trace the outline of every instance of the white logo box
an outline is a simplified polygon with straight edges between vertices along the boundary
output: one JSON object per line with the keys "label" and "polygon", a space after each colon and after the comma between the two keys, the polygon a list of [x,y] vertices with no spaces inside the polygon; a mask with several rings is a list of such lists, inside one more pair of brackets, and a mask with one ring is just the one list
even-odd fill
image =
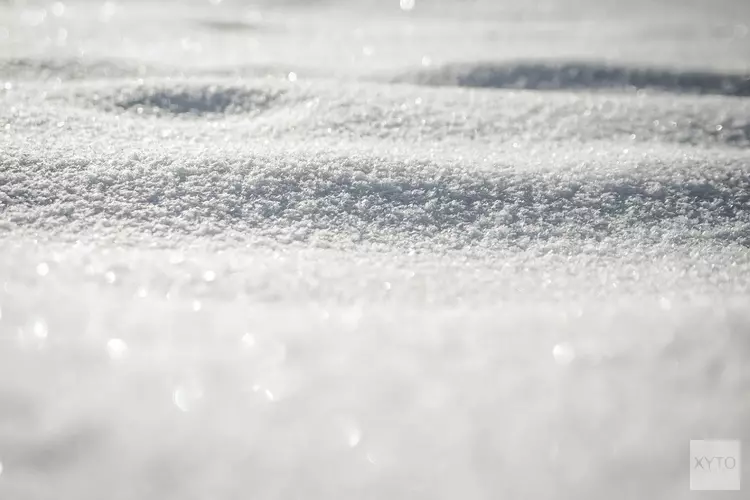
{"label": "white logo box", "polygon": [[697,491],[736,491],[741,489],[741,440],[690,440],[690,489]]}

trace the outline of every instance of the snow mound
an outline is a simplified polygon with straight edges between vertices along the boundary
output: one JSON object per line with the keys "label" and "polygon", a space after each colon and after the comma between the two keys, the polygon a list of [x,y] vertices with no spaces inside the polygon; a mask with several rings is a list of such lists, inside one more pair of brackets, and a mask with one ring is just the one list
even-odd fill
{"label": "snow mound", "polygon": [[230,114],[260,112],[270,108],[275,101],[284,94],[283,90],[270,90],[212,85],[192,85],[188,84],[174,85],[159,87],[136,87],[116,97],[115,103],[116,107],[127,110],[134,110],[139,114],[152,112],[159,114],[163,113],[200,115],[215,114]]}
{"label": "snow mound", "polygon": [[267,23],[255,22],[239,19],[219,19],[202,19],[196,22],[197,26],[208,31],[213,31],[221,33],[254,33],[260,31],[266,31],[274,29]]}
{"label": "snow mound", "polygon": [[526,170],[498,165],[489,170],[444,162],[393,160],[365,154],[285,153],[248,154],[175,153],[148,152],[92,157],[80,153],[74,157],[6,154],[0,156],[0,198],[7,220],[31,228],[66,231],[104,226],[99,230],[133,228],[152,233],[189,235],[239,233],[249,236],[274,236],[304,241],[324,236],[376,242],[386,239],[395,245],[441,244],[457,249],[468,246],[511,247],[547,240],[580,240],[618,237],[627,246],[628,235],[638,232],[638,241],[727,241],[750,246],[750,178],[741,164],[713,165],[687,160],[666,166],[657,161],[604,170],[593,168],[557,168],[553,170]]}
{"label": "snow mound", "polygon": [[750,96],[750,75],[693,71],[685,71],[640,67],[625,67],[603,64],[575,62],[559,63],[529,62],[509,63],[460,63],[448,64],[430,69],[421,69],[401,75],[394,80],[398,82],[408,82],[424,85],[547,90],[574,89],[588,90],[595,89],[645,89],[678,93],[711,94],[746,97]]}
{"label": "snow mound", "polygon": [[110,79],[139,77],[156,73],[155,69],[143,63],[137,64],[127,60],[70,58],[63,57],[57,58],[39,58],[17,57],[19,58],[0,59],[0,78],[42,81],[53,79],[68,80],[103,79]]}
{"label": "snow mound", "polygon": [[[434,148],[450,143],[445,152],[452,154],[461,149],[476,151],[480,145],[498,154],[520,153],[525,147],[540,150],[543,143],[618,141],[617,149],[637,145],[665,143],[702,146],[726,146],[738,152],[750,146],[750,99],[664,94],[642,96],[629,94],[558,92],[545,93],[507,90],[435,88],[355,82],[346,82],[331,86],[327,80],[247,77],[243,78],[201,74],[192,78],[146,78],[84,82],[70,81],[42,91],[32,82],[16,82],[0,92],[0,125],[9,124],[8,139],[25,145],[36,136],[18,136],[23,129],[44,133],[46,147],[52,142],[71,143],[66,127],[55,128],[59,122],[76,128],[77,139],[88,144],[105,136],[131,144],[141,144],[179,131],[179,137],[193,144],[231,144],[241,148],[250,139],[265,142],[287,141],[283,149],[325,140],[324,150],[356,140],[360,151],[383,141],[409,151],[433,149],[418,155],[434,157]],[[194,116],[222,119],[223,128],[195,126]],[[173,122],[141,120],[139,114],[179,118]],[[20,114],[16,107],[23,102],[26,111]]]}

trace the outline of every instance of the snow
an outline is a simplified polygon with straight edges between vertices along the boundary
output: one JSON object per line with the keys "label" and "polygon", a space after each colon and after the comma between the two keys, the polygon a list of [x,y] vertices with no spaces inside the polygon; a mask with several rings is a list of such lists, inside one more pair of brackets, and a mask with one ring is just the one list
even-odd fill
{"label": "snow", "polygon": [[437,1],[381,2],[39,2],[14,0],[0,6],[0,499],[398,498],[673,499],[689,497],[688,448],[690,439],[748,439],[750,323],[750,102],[748,92],[750,10],[745,2],[484,2]]}

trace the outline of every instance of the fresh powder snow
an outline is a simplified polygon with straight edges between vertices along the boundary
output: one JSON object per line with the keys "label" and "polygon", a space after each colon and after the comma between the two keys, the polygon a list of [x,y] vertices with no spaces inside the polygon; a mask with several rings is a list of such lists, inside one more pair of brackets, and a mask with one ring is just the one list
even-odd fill
{"label": "fresh powder snow", "polygon": [[[744,498],[742,492],[691,492],[691,440],[749,440],[750,425],[750,3],[743,0],[534,0],[264,0],[70,1],[0,0],[0,500],[423,499],[427,500]],[[734,469],[750,489],[747,458]]]}

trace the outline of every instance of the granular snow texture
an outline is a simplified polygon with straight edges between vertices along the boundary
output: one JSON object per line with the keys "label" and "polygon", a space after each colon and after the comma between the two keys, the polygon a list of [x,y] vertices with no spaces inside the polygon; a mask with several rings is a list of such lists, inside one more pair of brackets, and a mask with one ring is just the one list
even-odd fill
{"label": "granular snow texture", "polygon": [[[712,498],[718,494],[690,492],[689,440],[750,438],[750,4],[740,1],[442,1],[270,2],[43,2],[12,0],[0,4],[0,500],[334,499],[654,499]],[[746,491],[750,466],[739,463]],[[745,498],[737,491],[720,493],[720,498]]]}

